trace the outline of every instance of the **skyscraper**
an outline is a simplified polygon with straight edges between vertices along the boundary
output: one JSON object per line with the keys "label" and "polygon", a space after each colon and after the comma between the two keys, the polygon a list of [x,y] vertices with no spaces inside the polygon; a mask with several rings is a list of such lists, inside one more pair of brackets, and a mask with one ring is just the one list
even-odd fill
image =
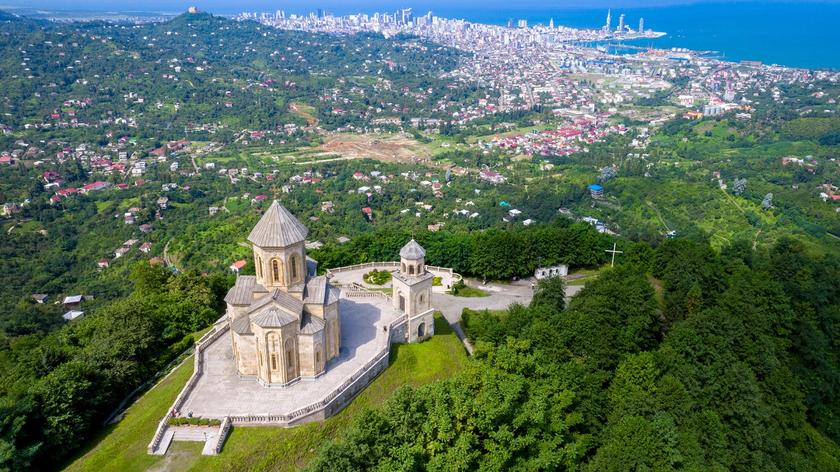
{"label": "skyscraper", "polygon": [[644,18],[640,18],[639,23],[638,33],[644,33]]}
{"label": "skyscraper", "polygon": [[406,24],[411,23],[413,19],[412,10],[411,8],[406,8],[401,10],[400,11],[400,23],[402,24]]}
{"label": "skyscraper", "polygon": [[553,18],[551,18],[549,24],[549,28],[552,29],[554,28],[554,22]]}
{"label": "skyscraper", "polygon": [[608,9],[608,13],[606,19],[605,25],[604,27],[605,31],[609,32],[611,29],[611,9]]}
{"label": "skyscraper", "polygon": [[624,27],[625,15],[622,13],[619,17],[619,21],[617,29],[617,32],[622,33],[624,32]]}

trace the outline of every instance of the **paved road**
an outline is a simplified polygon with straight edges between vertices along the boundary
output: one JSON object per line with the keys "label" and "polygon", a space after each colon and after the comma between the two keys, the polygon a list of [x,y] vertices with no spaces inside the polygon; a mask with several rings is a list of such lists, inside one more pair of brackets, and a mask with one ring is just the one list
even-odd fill
{"label": "paved road", "polygon": [[483,285],[479,280],[465,279],[467,285],[479,288],[490,294],[486,297],[461,297],[440,293],[432,293],[432,305],[441,312],[450,324],[454,325],[460,322],[463,309],[468,308],[476,310],[504,310],[514,303],[528,305],[531,301],[533,292],[530,281],[526,280],[517,281],[510,284],[498,284],[490,283]]}
{"label": "paved road", "polygon": [[[489,283],[483,286],[480,280],[465,279],[467,285],[480,288],[491,295],[484,297],[459,297],[442,293],[433,293],[432,300],[434,307],[442,312],[450,324],[454,325],[460,322],[463,309],[468,308],[475,310],[504,310],[514,303],[525,305],[530,304],[533,294],[532,284],[536,281],[530,278],[506,284],[499,284]],[[582,289],[583,285],[573,285],[565,288],[567,300],[573,296]]]}

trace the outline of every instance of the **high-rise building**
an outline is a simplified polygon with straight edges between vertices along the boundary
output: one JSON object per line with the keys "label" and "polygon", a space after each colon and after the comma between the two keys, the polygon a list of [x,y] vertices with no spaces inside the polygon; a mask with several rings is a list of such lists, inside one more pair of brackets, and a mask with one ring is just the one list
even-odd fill
{"label": "high-rise building", "polygon": [[526,28],[528,27],[528,23],[527,19],[522,19],[518,20],[518,27],[521,28]]}
{"label": "high-rise building", "polygon": [[611,29],[611,9],[608,9],[608,13],[606,17],[606,20],[604,28],[608,33]]}
{"label": "high-rise building", "polygon": [[554,28],[554,22],[553,18],[551,18],[549,24],[549,28],[552,29]]}
{"label": "high-rise building", "polygon": [[623,33],[624,31],[625,14],[624,16],[623,12],[619,17],[619,21],[618,25],[617,30],[619,33]]}
{"label": "high-rise building", "polygon": [[410,8],[406,8],[399,11],[399,23],[404,24],[406,24],[411,23],[413,18],[412,13],[412,9]]}
{"label": "high-rise building", "polygon": [[644,33],[644,18],[640,18],[639,23],[638,33]]}

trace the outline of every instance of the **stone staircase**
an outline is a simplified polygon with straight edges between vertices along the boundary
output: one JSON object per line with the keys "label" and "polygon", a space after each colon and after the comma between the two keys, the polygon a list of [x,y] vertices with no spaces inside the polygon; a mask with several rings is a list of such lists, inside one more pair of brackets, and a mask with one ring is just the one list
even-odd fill
{"label": "stone staircase", "polygon": [[153,453],[155,455],[164,455],[173,441],[188,442],[203,442],[204,446],[202,452],[203,455],[216,455],[219,442],[220,442],[218,437],[221,433],[222,428],[217,426],[169,426],[165,432],[159,446]]}
{"label": "stone staircase", "polygon": [[173,441],[180,441],[206,442],[215,437],[218,433],[219,427],[207,427],[185,426],[170,427],[174,432]]}

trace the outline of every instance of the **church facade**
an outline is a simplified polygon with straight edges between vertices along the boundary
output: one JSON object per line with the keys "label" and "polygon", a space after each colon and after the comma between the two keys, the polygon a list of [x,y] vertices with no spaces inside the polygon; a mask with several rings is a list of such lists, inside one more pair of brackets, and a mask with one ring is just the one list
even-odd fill
{"label": "church facade", "polygon": [[339,289],[330,285],[326,277],[316,275],[317,262],[306,257],[304,242],[309,230],[282,205],[275,200],[248,236],[248,241],[252,244],[256,276],[238,276],[235,284],[225,298],[234,359],[240,378],[253,379],[265,386],[272,387],[286,386],[299,380],[316,378],[325,372],[327,363],[339,356],[340,342]]}

